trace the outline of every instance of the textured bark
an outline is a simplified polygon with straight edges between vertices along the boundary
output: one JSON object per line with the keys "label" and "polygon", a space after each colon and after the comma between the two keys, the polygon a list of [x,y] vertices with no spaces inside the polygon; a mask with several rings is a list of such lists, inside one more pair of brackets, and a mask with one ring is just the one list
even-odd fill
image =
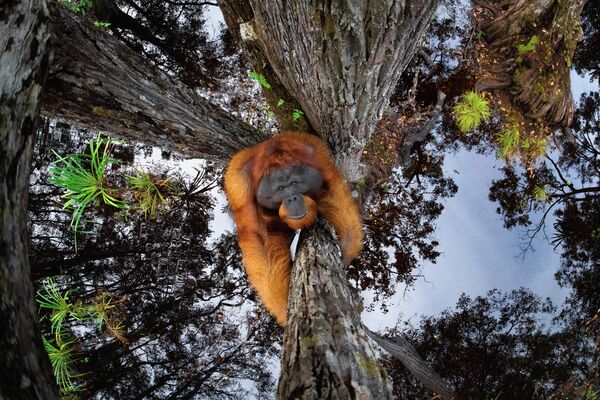
{"label": "textured bark", "polygon": [[[565,0],[561,1],[547,0],[505,0],[500,11],[496,11],[491,19],[483,23],[481,28],[489,45],[489,52],[493,61],[487,72],[475,85],[475,90],[489,90],[506,89],[514,104],[520,107],[526,116],[533,120],[541,119],[551,126],[567,127],[571,124],[574,111],[570,77],[570,67],[576,44],[583,37],[579,22],[582,10],[587,0]],[[533,36],[532,31],[540,39],[534,51],[519,53],[516,46],[526,44]]]}
{"label": "textured bark", "polygon": [[455,399],[455,395],[450,385],[446,382],[433,370],[426,363],[419,355],[414,347],[403,337],[385,338],[371,331],[365,327],[366,333],[385,350],[390,354],[402,362],[405,367],[420,380],[422,384],[445,400]]}
{"label": "textured bark", "polygon": [[[295,121],[290,117],[294,109],[302,109],[294,97],[284,86],[271,66],[266,62],[267,56],[255,40],[242,38],[240,31],[240,24],[252,20],[253,14],[249,1],[226,1],[220,0],[219,5],[230,32],[242,46],[245,55],[250,62],[254,71],[264,76],[266,80],[272,87],[268,89],[263,87],[262,90],[266,101],[277,118],[278,126],[281,131],[292,131],[315,132],[307,118],[303,117]],[[279,105],[280,98],[286,102],[282,105]]]}
{"label": "textured bark", "polygon": [[[336,163],[348,180],[355,181],[361,176],[360,159],[364,148],[402,72],[414,53],[439,1],[435,0],[397,2],[392,0],[376,1],[348,0],[331,2],[327,1],[219,0],[229,30],[240,39],[245,36],[244,47],[255,69],[263,73],[274,88],[265,92],[271,104],[277,97],[293,96],[304,112],[314,130],[329,143]],[[288,319],[277,398],[362,398],[383,399],[392,397],[386,373],[378,364],[360,320],[360,305],[343,272],[337,249],[330,234],[321,226],[310,231],[295,264],[290,290]]]}
{"label": "textured bark", "polygon": [[285,331],[280,380],[277,392],[277,399],[391,399],[392,395],[387,374],[379,365],[360,320],[362,305],[359,297],[346,278],[340,258],[340,252],[329,228],[321,219],[313,228],[302,234],[300,247],[292,274],[288,310],[288,321]]}
{"label": "textured bark", "polygon": [[95,27],[88,21],[70,13],[55,3],[50,3],[52,23],[52,44],[55,54],[43,100],[43,114],[75,122],[86,127],[109,131],[124,137],[175,151],[187,157],[198,157],[218,161],[225,161],[235,152],[268,137],[220,108],[211,104],[185,85],[165,75],[139,55],[102,30]]}
{"label": "textured bark", "polygon": [[58,395],[50,371],[49,359],[43,349],[34,301],[27,252],[26,211],[29,173],[32,151],[32,143],[39,115],[39,100],[50,59],[50,53],[47,46],[48,34],[48,12],[45,1],[23,0],[19,1],[5,1],[0,4],[0,207],[1,214],[0,237],[0,342],[0,399],[57,399]]}
{"label": "textured bark", "polygon": [[[349,180],[357,180],[361,173],[359,168],[362,151],[387,103],[392,90],[405,67],[412,58],[439,0],[407,1],[386,0],[382,1],[349,0],[329,2],[324,0],[284,2],[273,0],[249,0],[252,10],[252,24],[256,39],[268,62],[287,90],[297,100],[312,126],[329,143],[337,163]],[[226,6],[238,2],[233,0],[223,0],[219,3]],[[230,26],[231,31],[239,30],[239,26]]]}

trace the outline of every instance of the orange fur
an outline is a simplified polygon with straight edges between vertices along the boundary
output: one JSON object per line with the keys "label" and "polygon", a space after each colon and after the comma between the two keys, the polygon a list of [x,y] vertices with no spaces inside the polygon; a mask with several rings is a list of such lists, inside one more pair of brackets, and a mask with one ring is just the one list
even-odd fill
{"label": "orange fur", "polygon": [[[325,143],[315,136],[306,133],[286,132],[278,135],[264,142],[241,151],[232,158],[225,174],[225,188],[238,232],[238,242],[243,254],[243,263],[249,279],[265,306],[281,325],[285,324],[286,318],[291,264],[290,245],[295,229],[307,227],[314,222],[318,210],[334,227],[339,238],[343,261],[347,264],[358,255],[362,247],[362,237],[361,222],[358,209],[342,176],[331,160]],[[279,215],[264,212],[256,201],[255,194],[261,179],[275,169],[294,165],[308,165],[319,170],[323,176],[323,186],[314,198],[303,196],[309,214],[301,220],[288,219],[285,206],[280,206]]]}

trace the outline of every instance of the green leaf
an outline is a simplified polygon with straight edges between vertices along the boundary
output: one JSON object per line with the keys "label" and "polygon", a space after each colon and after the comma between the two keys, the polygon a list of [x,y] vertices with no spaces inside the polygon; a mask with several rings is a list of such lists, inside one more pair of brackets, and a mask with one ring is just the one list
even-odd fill
{"label": "green leaf", "polygon": [[255,71],[249,71],[248,76],[252,79],[257,80],[261,86],[267,89],[271,89],[271,86],[267,81],[263,74],[258,73]]}
{"label": "green leaf", "polygon": [[537,44],[541,43],[540,42],[540,38],[536,35],[533,35],[526,44],[523,44],[517,45],[517,50],[520,56],[526,53],[535,51]]}
{"label": "green leaf", "polygon": [[460,130],[465,133],[473,129],[476,129],[481,123],[483,121],[487,120],[491,115],[489,103],[479,92],[469,91],[463,95],[461,100],[454,106],[453,111],[457,124]]}
{"label": "green leaf", "polygon": [[62,156],[53,151],[57,159],[50,168],[50,182],[66,190],[66,193],[61,196],[65,201],[62,209],[71,209],[73,213],[71,224],[75,237],[75,246],[77,246],[77,232],[82,215],[89,204],[99,198],[106,204],[121,209],[126,207],[126,203],[112,195],[105,176],[109,164],[118,162],[108,156],[113,142],[110,138],[104,139],[100,135],[89,141],[89,153],[81,154],[70,154]]}
{"label": "green leaf", "polygon": [[514,153],[518,149],[519,145],[519,141],[520,135],[517,123],[509,123],[502,131],[498,137],[498,143],[500,147],[499,154],[503,159]]}
{"label": "green leaf", "polygon": [[111,26],[111,23],[107,22],[95,21],[94,24],[97,28],[98,27],[102,29],[106,29]]}
{"label": "green leaf", "polygon": [[292,114],[292,120],[294,121],[298,121],[304,114],[302,110],[298,109],[293,109]]}

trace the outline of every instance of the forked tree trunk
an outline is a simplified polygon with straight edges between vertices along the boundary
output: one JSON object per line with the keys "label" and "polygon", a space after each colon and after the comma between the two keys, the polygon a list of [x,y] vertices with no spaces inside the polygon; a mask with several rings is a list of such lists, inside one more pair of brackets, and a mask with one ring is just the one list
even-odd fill
{"label": "forked tree trunk", "polygon": [[[376,2],[357,0],[331,1],[219,0],[230,30],[251,43],[245,46],[256,69],[267,62],[266,72],[273,71],[276,77],[278,93],[287,93],[300,105],[314,130],[328,142],[337,166],[353,182],[361,176],[360,159],[364,148],[402,72],[416,50],[437,4],[436,0],[396,2],[391,0]],[[288,324],[286,328],[278,398],[386,399],[392,397],[386,374],[377,363],[368,338],[360,322],[360,305],[343,272],[337,248],[332,238],[321,225],[316,229],[311,229],[294,265],[289,301]]]}
{"label": "forked tree trunk", "polygon": [[48,12],[45,1],[22,0],[18,1],[4,1],[0,6],[0,216],[0,350],[0,399],[57,399],[58,394],[52,378],[48,356],[43,350],[30,277],[27,248],[26,211],[29,175],[33,140],[39,115],[39,97],[42,91],[50,59],[50,52],[47,46],[48,34]]}
{"label": "forked tree trunk", "polygon": [[[438,0],[406,1],[383,0],[374,2],[361,0],[323,1],[300,0],[289,2],[273,0],[221,0],[219,4],[225,12],[230,31],[239,31],[241,23],[251,18],[254,38],[269,64],[283,85],[299,104],[312,126],[329,144],[337,165],[349,180],[356,181],[361,176],[360,161],[362,151],[383,111],[402,72],[421,43],[422,36],[436,8]],[[228,10],[239,10],[244,5],[246,12],[228,16]]]}
{"label": "forked tree trunk", "polygon": [[297,256],[291,278],[288,312],[289,317],[285,332],[280,378],[277,393],[277,399],[392,399],[391,389],[387,374],[380,365],[370,345],[368,336],[361,323],[362,303],[355,289],[350,286],[344,272],[339,250],[329,226],[321,220],[301,236],[306,237]]}
{"label": "forked tree trunk", "polygon": [[[532,120],[541,119],[551,126],[568,127],[571,123],[574,112],[570,78],[570,67],[576,44],[582,37],[581,27],[579,22],[582,10],[587,0],[527,0],[505,0],[499,4],[495,2],[487,2],[491,5],[487,10],[493,10],[491,19],[482,24],[483,36],[489,44],[489,52],[493,60],[486,74],[476,84],[476,90],[497,89],[507,89],[513,102]],[[529,50],[521,46],[532,43]]]}

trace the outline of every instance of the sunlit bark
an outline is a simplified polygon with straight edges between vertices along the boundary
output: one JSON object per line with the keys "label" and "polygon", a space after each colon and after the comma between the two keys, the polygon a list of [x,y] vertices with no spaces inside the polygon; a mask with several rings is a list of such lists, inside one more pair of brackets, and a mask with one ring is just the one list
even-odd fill
{"label": "sunlit bark", "polygon": [[506,89],[512,100],[528,117],[534,120],[541,119],[551,126],[570,126],[573,116],[573,100],[571,91],[570,70],[571,62],[576,44],[583,37],[579,22],[582,10],[587,0],[565,0],[561,1],[547,0],[524,1],[520,0],[506,0],[500,3],[492,2],[484,9],[492,15],[489,20],[483,19],[482,28],[483,36],[490,46],[485,49],[491,59],[481,59],[485,71],[484,75],[476,84],[476,90]]}

